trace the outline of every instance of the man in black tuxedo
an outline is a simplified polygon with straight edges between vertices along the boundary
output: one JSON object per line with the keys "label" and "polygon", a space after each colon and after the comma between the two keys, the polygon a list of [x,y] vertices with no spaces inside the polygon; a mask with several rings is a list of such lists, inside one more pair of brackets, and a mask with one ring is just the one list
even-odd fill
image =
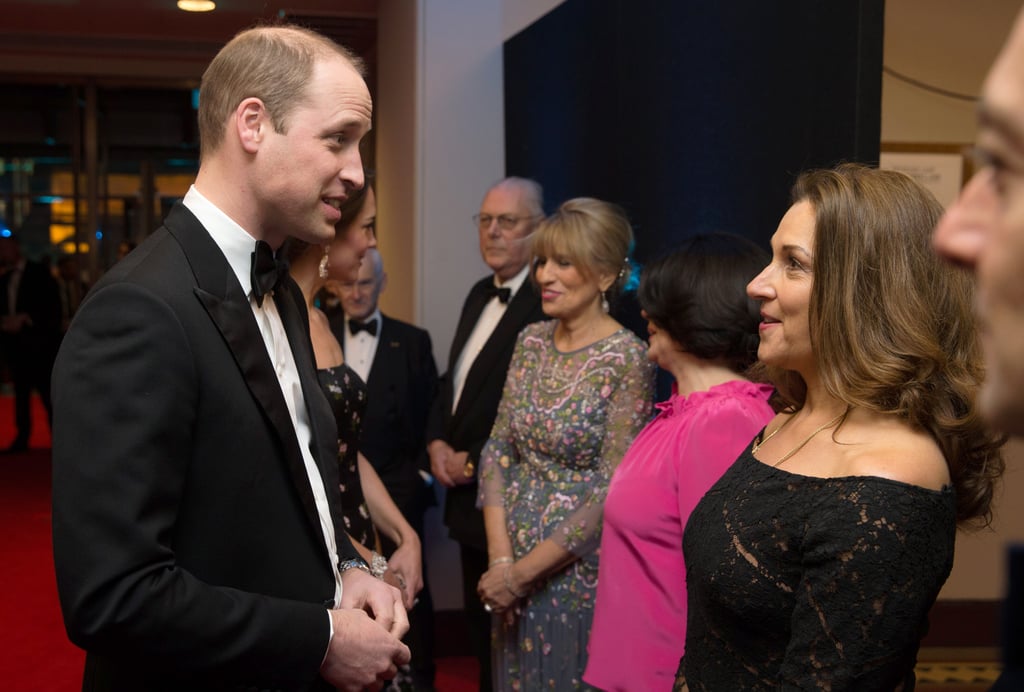
{"label": "man in black tuxedo", "polygon": [[195,183],[158,230],[106,275],[82,305],[58,355],[54,378],[53,535],[58,588],[69,638],[87,651],[83,690],[361,689],[379,684],[410,658],[400,639],[408,627],[399,592],[365,572],[342,528],[336,463],[337,431],[329,406],[317,382],[305,306],[298,287],[277,263],[273,252],[290,236],[321,245],[333,239],[341,202],[364,182],[358,143],[370,126],[371,100],[356,57],[311,30],[280,26],[243,30],[219,52],[203,75],[200,96],[201,165]]}
{"label": "man in black tuxedo", "polygon": [[48,416],[52,418],[51,390],[51,373],[60,340],[61,306],[57,283],[47,263],[26,260],[22,254],[18,240],[14,236],[0,237],[0,267],[4,268],[0,281],[0,338],[13,385],[15,396],[15,437],[4,452],[18,452],[27,450],[32,430],[31,397],[33,391],[38,391]]}
{"label": "man in black tuxedo", "polygon": [[[423,541],[424,512],[433,500],[425,442],[426,423],[437,388],[438,376],[428,331],[381,314],[378,306],[379,296],[386,286],[387,278],[380,253],[371,247],[364,256],[356,282],[340,283],[338,293],[342,310],[330,315],[332,329],[342,346],[347,364],[366,382],[368,389],[367,407],[363,416],[360,450],[375,469],[398,508]],[[409,613],[410,629],[406,639],[412,654],[411,667],[416,690],[433,690],[435,668],[433,660],[433,605],[424,569],[424,585],[416,605]],[[382,534],[384,554],[389,556],[397,547]]]}
{"label": "man in black tuxedo", "polygon": [[447,372],[442,378],[428,427],[428,451],[433,474],[447,490],[443,516],[451,537],[459,543],[462,568],[464,607],[480,668],[480,690],[491,690],[490,643],[490,615],[484,610],[476,591],[479,579],[489,566],[482,513],[476,508],[478,459],[493,425],[518,332],[529,323],[545,319],[539,297],[529,279],[530,236],[543,216],[542,188],[534,180],[509,177],[492,187],[485,195],[476,221],[483,260],[494,272],[473,285],[463,307],[452,344]]}

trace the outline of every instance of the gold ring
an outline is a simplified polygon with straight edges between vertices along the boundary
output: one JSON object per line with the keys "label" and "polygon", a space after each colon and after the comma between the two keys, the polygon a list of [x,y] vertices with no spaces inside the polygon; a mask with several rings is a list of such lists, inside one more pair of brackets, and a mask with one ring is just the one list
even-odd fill
{"label": "gold ring", "polygon": [[475,464],[471,461],[467,461],[464,467],[463,472],[464,477],[468,478],[472,478],[474,474],[475,468]]}

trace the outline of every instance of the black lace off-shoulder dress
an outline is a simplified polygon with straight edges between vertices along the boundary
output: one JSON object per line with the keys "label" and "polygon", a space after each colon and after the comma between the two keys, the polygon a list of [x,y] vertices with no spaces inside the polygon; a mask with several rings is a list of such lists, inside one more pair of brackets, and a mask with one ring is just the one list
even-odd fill
{"label": "black lace off-shoulder dress", "polygon": [[692,691],[806,690],[813,689],[872,691],[913,689],[917,650],[927,627],[927,614],[952,567],[956,527],[954,494],[950,486],[938,491],[876,477],[817,478],[790,473],[759,462],[748,448],[699,503],[686,525],[683,541],[687,569],[688,615],[686,646],[679,673]]}

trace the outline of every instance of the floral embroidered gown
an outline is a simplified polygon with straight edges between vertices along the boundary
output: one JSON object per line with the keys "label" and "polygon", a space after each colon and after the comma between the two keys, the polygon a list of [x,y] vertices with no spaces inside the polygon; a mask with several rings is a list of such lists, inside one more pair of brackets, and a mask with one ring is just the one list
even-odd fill
{"label": "floral embroidered gown", "polygon": [[504,506],[515,557],[520,558],[548,537],[580,559],[544,581],[515,607],[518,615],[510,625],[501,615],[493,618],[492,656],[496,690],[581,689],[597,580],[603,504],[612,474],[631,442],[648,421],[652,405],[654,367],[646,359],[646,344],[625,328],[583,349],[563,354],[554,347],[555,320],[529,325],[519,335],[493,431],[482,453],[480,503],[485,506]]}

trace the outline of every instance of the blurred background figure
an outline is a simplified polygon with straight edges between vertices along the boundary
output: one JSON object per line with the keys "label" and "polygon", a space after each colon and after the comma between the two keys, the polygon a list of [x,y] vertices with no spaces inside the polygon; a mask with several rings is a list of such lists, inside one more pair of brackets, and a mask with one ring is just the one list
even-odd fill
{"label": "blurred background figure", "polygon": [[496,690],[566,690],[581,687],[593,612],[604,501],[611,476],[637,432],[649,421],[655,368],[645,358],[646,344],[608,315],[611,303],[631,278],[629,255],[633,240],[631,227],[621,209],[600,200],[581,198],[567,201],[542,222],[532,241],[533,279],[540,291],[544,313],[554,319],[523,328],[517,341],[495,424],[482,456],[480,498],[487,534],[489,568],[479,581],[478,592],[485,609],[493,611],[493,685]]}
{"label": "blurred background figure", "polygon": [[[933,241],[940,254],[971,271],[978,290],[975,306],[984,348],[986,375],[979,398],[981,412],[993,427],[1016,436],[1024,435],[1024,168],[1018,163],[1024,159],[1024,107],[1020,86],[1024,81],[1024,11],[1019,12],[1008,40],[987,75],[978,112],[978,129],[975,150],[983,164],[935,229]],[[1007,692],[1024,689],[1024,544],[1010,545],[1007,557],[1007,593],[1003,608],[1003,671],[992,691]]]}
{"label": "blurred background figure", "polygon": [[0,263],[3,273],[0,277],[0,340],[14,390],[15,402],[15,439],[2,451],[10,453],[27,450],[32,428],[31,399],[33,391],[38,393],[47,413],[48,419],[52,423],[51,390],[51,374],[60,341],[62,312],[57,283],[47,263],[27,260],[22,254],[18,239],[14,236],[0,237]]}
{"label": "blurred background figure", "polygon": [[914,688],[914,667],[928,612],[951,569],[957,524],[989,519],[994,486],[1002,472],[1000,440],[985,430],[973,404],[983,372],[971,310],[972,292],[967,275],[943,263],[930,249],[930,235],[943,209],[931,194],[903,173],[848,165],[803,174],[794,186],[791,205],[772,238],[772,261],[748,286],[749,295],[761,303],[759,356],[784,408],[695,507],[684,534],[688,594],[688,619],[681,685],[695,691],[768,687],[886,690]]}
{"label": "blurred background figure", "polygon": [[686,572],[682,551],[683,528],[695,504],[775,414],[767,402],[773,387],[752,382],[745,375],[756,359],[760,305],[746,295],[745,285],[763,268],[770,256],[750,240],[730,234],[719,233],[691,238],[673,252],[646,266],[637,293],[650,334],[647,358],[674,377],[672,398],[657,405],[660,414],[636,437],[613,476],[605,506],[594,622],[589,643],[586,682],[603,690],[670,690],[685,643],[686,607]]}
{"label": "blurred background figure", "polygon": [[125,257],[136,247],[136,242],[126,239],[119,242],[116,255],[115,261],[119,261]]}
{"label": "blurred background figure", "polygon": [[[429,334],[424,330],[381,313],[377,303],[388,282],[381,256],[376,247],[370,247],[363,258],[357,276],[334,281],[343,311],[328,313],[333,333],[342,347],[345,361],[366,384],[368,399],[362,419],[362,433],[359,449],[376,471],[392,499],[423,542],[424,513],[434,500],[425,441],[426,425],[432,403],[437,391],[438,377]],[[435,671],[433,651],[434,631],[433,603],[423,567],[424,587],[415,606],[409,611],[410,627],[405,639],[412,653],[411,668],[415,690],[433,690]],[[385,534],[381,540],[385,554],[392,554],[397,547]],[[338,275],[329,268],[329,276]]]}
{"label": "blurred background figure", "polygon": [[56,278],[61,306],[61,334],[65,332],[89,289],[88,283],[84,280],[81,270],[78,256],[74,254],[65,254],[58,259]]}

